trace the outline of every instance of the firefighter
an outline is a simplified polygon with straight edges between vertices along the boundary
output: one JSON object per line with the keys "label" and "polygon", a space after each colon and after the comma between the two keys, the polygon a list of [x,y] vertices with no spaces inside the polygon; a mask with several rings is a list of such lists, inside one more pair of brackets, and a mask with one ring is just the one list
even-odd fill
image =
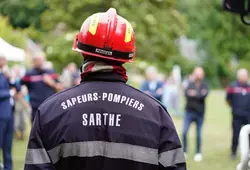
{"label": "firefighter", "polygon": [[93,14],[84,21],[79,33],[76,35],[73,46],[73,50],[81,53],[83,57],[84,61],[81,67],[81,84],[72,88],[57,94],[45,101],[38,109],[31,132],[26,157],[25,170],[90,170],[160,170],[186,170],[186,165],[184,155],[179,138],[173,123],[167,111],[158,101],[136,89],[126,84],[128,78],[123,64],[127,62],[133,62],[135,55],[135,38],[132,26],[127,20],[117,14],[115,9],[111,8],[106,12]]}
{"label": "firefighter", "polygon": [[250,100],[250,86],[248,82],[248,71],[243,68],[238,70],[237,75],[237,81],[233,82],[227,89],[227,94],[226,99],[228,103],[232,109],[232,125],[233,133],[232,137],[231,154],[231,158],[234,159],[236,158],[236,154],[238,143],[239,135],[241,127],[245,125],[250,123],[249,119],[250,117],[250,104],[249,106]]}
{"label": "firefighter", "polygon": [[57,82],[58,75],[57,74],[54,70],[50,69],[44,68],[45,62],[45,57],[42,55],[38,56],[34,56],[33,61],[34,68],[28,71],[25,75],[21,80],[22,84],[27,86],[30,98],[30,103],[32,108],[31,121],[32,122],[33,122],[35,115],[36,112],[40,104],[49,97],[56,93],[56,91],[60,90],[61,89],[61,85]]}

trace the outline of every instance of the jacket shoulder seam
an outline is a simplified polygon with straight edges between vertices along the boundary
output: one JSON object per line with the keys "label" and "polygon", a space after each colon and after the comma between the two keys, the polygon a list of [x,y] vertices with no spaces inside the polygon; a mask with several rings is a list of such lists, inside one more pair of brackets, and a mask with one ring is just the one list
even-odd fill
{"label": "jacket shoulder seam", "polygon": [[55,94],[54,94],[46,99],[39,107],[39,110],[42,106],[43,108],[43,104],[44,106],[47,102],[55,97],[57,97],[57,96],[62,94],[70,90],[74,89],[83,84],[83,83],[80,84],[75,86],[62,91]]}
{"label": "jacket shoulder seam", "polygon": [[145,95],[146,96],[147,96],[156,102],[169,114],[165,106],[159,101],[153,97],[145,93],[140,90],[133,87],[127,84],[126,83],[127,86]]}

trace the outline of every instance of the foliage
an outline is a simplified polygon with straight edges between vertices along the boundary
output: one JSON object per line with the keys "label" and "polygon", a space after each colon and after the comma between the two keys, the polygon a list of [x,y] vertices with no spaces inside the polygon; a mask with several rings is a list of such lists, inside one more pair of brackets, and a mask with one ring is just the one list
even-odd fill
{"label": "foliage", "polygon": [[44,0],[1,0],[0,5],[0,14],[6,16],[8,16],[11,24],[16,28],[18,27],[21,28],[26,28],[30,26],[30,25],[34,25],[37,29],[40,29],[40,14],[44,11],[46,6],[45,5],[43,1]]}
{"label": "foliage", "polygon": [[[46,4],[49,8],[43,13],[42,20],[42,25],[44,29],[55,34],[50,34],[51,38],[44,42],[48,48],[52,48],[54,52],[48,53],[49,58],[60,63],[66,63],[70,58],[79,61],[71,51],[71,42],[65,42],[64,38],[65,34],[57,35],[61,28],[65,32],[74,32],[80,28],[86,17],[96,12],[105,11],[111,7],[115,7],[120,15],[128,19],[132,24],[136,32],[137,52],[137,57],[157,65],[161,68],[169,70],[169,61],[172,61],[173,56],[178,56],[178,52],[175,45],[175,39],[181,35],[185,34],[186,26],[185,18],[176,9],[175,0],[167,0],[163,1],[149,0],[145,1],[141,0],[136,1],[132,0],[121,1],[117,0],[109,0],[105,1],[99,0],[88,0],[84,1],[74,0],[52,0],[54,1],[47,0]],[[61,57],[66,55],[68,57]]]}
{"label": "foliage", "polygon": [[[53,61],[57,69],[62,69],[71,59],[79,64],[80,64],[81,57],[77,54],[71,51],[72,42],[67,39],[67,35],[72,32],[76,34],[83,22],[88,16],[96,12],[105,11],[111,7],[115,7],[120,15],[128,19],[132,24],[136,32],[137,52],[137,58],[159,66],[163,70],[170,70],[172,64],[184,59],[179,56],[175,43],[175,39],[185,34],[186,26],[186,21],[182,14],[176,10],[176,0],[149,0],[145,1],[141,0],[136,1],[130,0],[125,1],[115,0],[108,0],[104,1],[100,0],[87,0],[83,1],[75,0],[21,0],[2,0],[0,3],[0,13],[9,17],[11,24],[15,27],[25,28],[24,32],[30,37],[35,40],[42,43],[48,54],[49,59]],[[185,67],[185,62],[181,62]]]}
{"label": "foliage", "polygon": [[9,23],[7,19],[7,18],[0,16],[0,37],[9,43],[13,45],[18,47],[23,48],[25,47],[24,35],[21,31],[17,30],[14,30],[12,26]]}
{"label": "foliage", "polygon": [[250,35],[250,28],[241,23],[239,16],[236,16],[226,12],[221,8],[222,1],[218,0],[205,0],[201,3],[198,1],[190,0],[182,1],[180,0],[180,7],[182,12],[187,16],[189,25],[188,34],[188,38],[199,40],[199,49],[205,50],[207,55],[206,59],[204,60],[203,65],[205,67],[207,74],[211,79],[218,76],[221,80],[226,77],[232,78],[235,67],[231,63],[232,57],[236,56],[239,61],[239,66],[242,67],[250,68],[249,64],[247,64],[250,60],[250,53],[249,49],[250,39],[245,37],[247,37]]}
{"label": "foliage", "polygon": [[79,65],[81,64],[82,60],[83,60],[81,55],[79,53],[75,52],[71,49],[73,41],[74,35],[77,33],[66,33],[59,37],[54,40],[52,45],[48,44],[47,49],[46,47],[46,52],[49,58],[49,60],[53,62],[56,70],[59,71],[60,71],[69,63],[73,61]]}

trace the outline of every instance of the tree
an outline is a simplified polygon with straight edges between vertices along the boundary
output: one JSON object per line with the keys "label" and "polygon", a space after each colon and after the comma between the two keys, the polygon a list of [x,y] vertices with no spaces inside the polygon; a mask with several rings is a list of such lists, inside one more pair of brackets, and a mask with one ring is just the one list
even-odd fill
{"label": "tree", "polygon": [[10,22],[14,28],[26,28],[30,26],[30,25],[34,25],[36,28],[37,29],[41,29],[40,24],[40,14],[44,11],[46,7],[43,1],[44,0],[21,0],[23,1],[17,0],[1,0],[0,5],[0,15],[8,16]]}
{"label": "tree", "polygon": [[[170,66],[169,65],[170,62],[174,63],[177,58],[185,60],[178,55],[178,51],[175,45],[175,40],[181,35],[185,34],[186,26],[186,21],[184,16],[176,10],[176,0],[145,0],[147,1],[139,0],[135,1],[131,0],[122,1],[118,0],[87,0],[83,1],[75,0],[52,0],[54,1],[47,0],[45,2],[48,8],[42,15],[42,23],[43,29],[50,32],[44,41],[49,52],[48,55],[52,61],[56,61],[61,64],[56,67],[61,67],[67,63],[68,59],[77,58],[75,54],[71,50],[71,41],[65,41],[65,37],[67,37],[68,33],[72,32],[76,33],[81,26],[86,17],[96,12],[105,11],[111,7],[115,7],[120,15],[126,17],[132,24],[136,32],[137,52],[136,56],[141,59],[157,65],[161,68],[169,70]],[[63,26],[62,34],[56,34],[55,31],[59,31],[60,25]],[[185,65],[182,61],[181,63]]]}
{"label": "tree", "polygon": [[13,45],[21,48],[25,48],[24,34],[20,31],[18,30],[14,30],[13,27],[9,24],[8,19],[0,16],[0,37],[7,41],[9,43]]}
{"label": "tree", "polygon": [[247,64],[250,60],[250,53],[248,45],[250,43],[250,39],[246,38],[250,36],[250,28],[242,24],[239,17],[223,11],[220,0],[205,0],[201,3],[195,0],[188,0],[184,1],[180,1],[180,7],[181,11],[185,14],[188,19],[189,28],[188,31],[188,38],[199,40],[199,48],[206,51],[206,57],[203,63],[207,74],[210,79],[214,79],[214,77],[219,77],[222,82],[225,78],[229,78],[234,76],[235,69],[231,63],[232,57],[236,56],[239,61],[239,66],[245,67],[250,69],[250,66]]}

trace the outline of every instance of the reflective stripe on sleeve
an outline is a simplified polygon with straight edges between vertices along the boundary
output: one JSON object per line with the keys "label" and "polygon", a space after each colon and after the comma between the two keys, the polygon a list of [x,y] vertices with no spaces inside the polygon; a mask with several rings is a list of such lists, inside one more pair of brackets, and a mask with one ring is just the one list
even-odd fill
{"label": "reflective stripe on sleeve", "polygon": [[184,154],[182,148],[177,148],[179,149],[176,149],[160,153],[159,156],[159,163],[163,165],[165,167],[170,167],[175,165],[179,163],[185,163],[185,159]]}
{"label": "reflective stripe on sleeve", "polygon": [[116,143],[100,141],[90,141],[86,142],[66,143],[65,143],[58,146],[48,151],[49,155],[51,159],[54,164],[60,160],[60,158],[73,157],[71,156],[84,157],[88,157],[101,156],[109,158],[113,158],[124,159],[145,163],[158,165],[158,150],[156,149],[148,148],[135,145],[120,143]]}
{"label": "reflective stripe on sleeve", "polygon": [[45,149],[43,148],[41,149],[29,149],[27,150],[25,164],[42,164],[51,163],[51,162]]}

